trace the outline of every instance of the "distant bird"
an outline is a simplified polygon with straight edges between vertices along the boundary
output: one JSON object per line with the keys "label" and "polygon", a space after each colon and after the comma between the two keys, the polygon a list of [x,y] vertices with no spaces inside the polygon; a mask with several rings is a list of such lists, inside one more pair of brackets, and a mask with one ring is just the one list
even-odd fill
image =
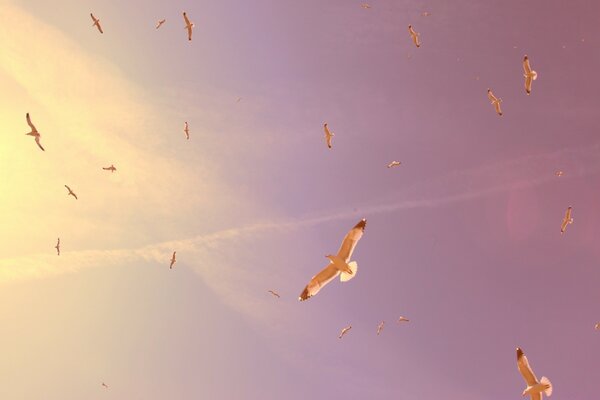
{"label": "distant bird", "polygon": [[369,9],[372,7],[368,4],[366,3],[362,3],[364,4],[361,4],[361,7],[364,9]]}
{"label": "distant bird", "polygon": [[405,318],[407,317],[401,316],[400,316],[398,320],[398,322],[409,322],[409,319]]}
{"label": "distant bird", "polygon": [[299,297],[299,301],[304,301],[315,295],[327,284],[341,273],[340,281],[345,282],[356,276],[358,266],[356,262],[349,262],[355,247],[362,236],[366,225],[366,219],[362,219],[350,230],[344,238],[336,256],[330,255],[326,257],[332,262],[312,278]]}
{"label": "distant bird", "polygon": [[492,105],[494,105],[496,111],[499,116],[503,116],[501,109],[500,104],[502,101],[502,99],[497,98],[489,88],[488,89],[487,91],[488,97]]}
{"label": "distant bird", "polygon": [[563,171],[557,171],[556,170],[555,175],[559,177],[563,175]]}
{"label": "distant bird", "polygon": [[94,22],[92,26],[96,26],[100,33],[102,34],[103,32],[102,28],[100,24],[100,20],[97,18],[91,13],[89,14]]}
{"label": "distant bird", "polygon": [[390,168],[401,165],[401,162],[397,161],[394,161],[390,162],[387,166],[387,168]]}
{"label": "distant bird", "polygon": [[526,389],[523,391],[522,396],[529,394],[531,400],[542,400],[542,392],[547,396],[551,396],[552,392],[552,385],[548,378],[544,377],[544,376],[538,381],[530,366],[526,357],[521,349],[517,347],[517,366],[527,385]]}
{"label": "distant bird", "polygon": [[379,335],[382,330],[384,326],[384,321],[381,321],[378,326],[377,329],[377,335]]}
{"label": "distant bird", "polygon": [[102,381],[102,386],[107,389],[108,389],[108,385],[103,382]]}
{"label": "distant bird", "polygon": [[192,39],[192,30],[194,26],[194,23],[190,22],[190,21],[187,16],[186,12],[183,12],[183,17],[185,21],[186,27],[185,25],[184,29],[187,29],[188,36],[188,40],[191,41]]}
{"label": "distant bird", "polygon": [[60,238],[58,238],[56,246],[54,247],[57,251],[57,255],[60,256]]}
{"label": "distant bird", "polygon": [[421,15],[422,16],[424,17],[431,16],[431,13],[426,11],[424,12],[422,12]]}
{"label": "distant bird", "polygon": [[339,339],[343,339],[342,338],[351,328],[351,326],[350,325],[342,329],[339,336],[338,337]]}
{"label": "distant bird", "polygon": [[26,119],[27,123],[31,129],[31,132],[27,133],[26,134],[26,135],[33,136],[35,141],[40,149],[43,151],[45,151],[40,142],[40,139],[41,135],[31,121],[29,113],[26,113]]}
{"label": "distant bird", "polygon": [[238,97],[236,100],[236,103],[239,103],[241,101],[242,97]]}
{"label": "distant bird", "polygon": [[268,290],[268,292],[272,294],[274,296],[278,298],[280,298],[280,295],[276,292],[272,290]]}
{"label": "distant bird", "polygon": [[573,222],[573,218],[571,217],[572,211],[572,207],[570,206],[566,209],[565,215],[561,224],[561,234],[563,234],[566,230],[567,225],[572,224]]}
{"label": "distant bird", "polygon": [[163,24],[166,22],[166,19],[161,19],[163,20],[160,20],[157,22],[156,29],[159,29],[162,25]]}
{"label": "distant bird", "polygon": [[598,323],[596,323],[595,326],[595,330],[600,330],[600,322]]}
{"label": "distant bird", "polygon": [[172,255],[172,257],[170,261],[170,268],[171,270],[173,266],[176,262],[176,251],[174,251]]}
{"label": "distant bird", "polygon": [[532,81],[536,80],[538,75],[537,72],[532,70],[530,64],[530,62],[527,55],[525,55],[523,60],[523,64],[525,81],[525,88],[527,95],[530,95],[531,91],[532,83]]}
{"label": "distant bird", "polygon": [[409,25],[408,27],[409,33],[416,47],[419,48],[421,44],[420,45],[419,37],[419,33],[418,33],[413,29],[412,25]]}
{"label": "distant bird", "polygon": [[327,123],[324,123],[324,127],[325,137],[328,148],[332,149],[332,139],[335,134],[331,132],[330,131]]}
{"label": "distant bird", "polygon": [[116,172],[116,169],[112,163],[110,167],[103,167],[102,169],[104,170],[111,171],[112,174],[115,170]]}
{"label": "distant bird", "polygon": [[189,128],[187,120],[184,124],[184,130],[183,130],[186,136],[186,138],[188,141],[190,137],[189,134]]}
{"label": "distant bird", "polygon": [[76,194],[72,191],[70,187],[66,185],[64,185],[68,190],[68,195],[70,195],[74,197],[76,199],[78,199]]}

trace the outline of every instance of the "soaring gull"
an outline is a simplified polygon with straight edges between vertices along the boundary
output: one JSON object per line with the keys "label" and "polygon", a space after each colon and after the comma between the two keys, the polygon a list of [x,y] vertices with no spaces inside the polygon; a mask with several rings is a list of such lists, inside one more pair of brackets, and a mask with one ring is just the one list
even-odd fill
{"label": "soaring gull", "polygon": [[526,389],[523,391],[522,396],[529,394],[531,400],[542,400],[542,393],[550,397],[552,393],[552,385],[548,378],[544,376],[538,381],[530,366],[526,357],[521,349],[517,347],[517,366],[527,385]]}
{"label": "soaring gull", "polygon": [[57,250],[57,254],[59,257],[60,253],[60,238],[58,238],[57,243],[55,247],[55,249]]}
{"label": "soaring gull", "polygon": [[387,168],[390,168],[401,165],[401,162],[397,161],[394,161],[390,162],[387,166]]}
{"label": "soaring gull", "polygon": [[96,26],[100,33],[102,34],[103,32],[102,28],[100,24],[100,20],[97,18],[91,13],[89,14],[94,22],[92,26]]}
{"label": "soaring gull", "polygon": [[573,219],[571,215],[572,213],[572,207],[570,206],[566,209],[565,215],[561,224],[561,234],[562,234],[566,231],[567,225],[571,224],[573,223]]}
{"label": "soaring gull", "polygon": [[43,151],[45,151],[40,142],[40,134],[36,128],[31,121],[29,114],[30,113],[26,113],[26,119],[27,123],[31,129],[31,132],[25,134],[27,135],[35,137],[35,141],[40,149]]}
{"label": "soaring gull", "polygon": [[176,251],[174,251],[172,255],[172,257],[170,261],[170,268],[171,270],[173,266],[176,262]]}
{"label": "soaring gull", "polygon": [[377,329],[377,335],[379,335],[382,330],[384,326],[385,321],[381,321],[378,326]]}
{"label": "soaring gull", "polygon": [[340,339],[351,329],[351,325],[350,325],[346,327],[345,327],[341,330],[340,335],[337,337]]}
{"label": "soaring gull", "polygon": [[502,99],[497,98],[489,88],[488,88],[487,92],[489,100],[494,107],[496,111],[499,116],[502,116],[503,114],[501,110],[500,104],[502,101]]}
{"label": "soaring gull", "polygon": [[276,292],[272,290],[268,290],[268,292],[272,294],[274,296],[278,298],[280,298],[280,295]]}
{"label": "soaring gull", "polygon": [[116,168],[112,164],[108,167],[103,167],[102,169],[104,170],[111,171],[112,174],[115,170],[116,172]]}
{"label": "soaring gull", "polygon": [[77,195],[73,192],[69,186],[65,185],[63,185],[67,188],[68,192],[68,196],[69,195],[73,196],[75,199],[78,199]]}
{"label": "soaring gull", "polygon": [[538,75],[537,72],[532,70],[530,64],[530,62],[527,55],[525,55],[523,60],[523,64],[525,81],[525,88],[527,95],[530,95],[531,91],[532,83],[533,80],[536,80]]}
{"label": "soaring gull", "polygon": [[188,141],[190,137],[189,134],[189,126],[187,120],[184,124],[184,132],[186,136],[186,138]]}
{"label": "soaring gull", "polygon": [[162,25],[163,24],[165,23],[166,19],[161,19],[163,20],[160,20],[157,22],[156,29],[159,29]]}
{"label": "soaring gull", "polygon": [[332,147],[332,137],[336,135],[330,131],[327,123],[324,123],[324,129],[326,142],[329,149],[333,148]]}
{"label": "soaring gull", "polygon": [[186,12],[183,12],[183,17],[186,25],[183,29],[187,29],[188,36],[188,40],[191,41],[192,39],[192,30],[194,26],[194,23],[190,22],[189,18],[187,16]]}
{"label": "soaring gull", "polygon": [[398,320],[398,322],[409,322],[409,319],[405,318],[407,317],[401,316],[400,316]]}
{"label": "soaring gull", "polygon": [[419,40],[419,33],[418,33],[413,29],[412,25],[409,25],[408,27],[409,33],[411,37],[413,42],[417,48],[419,48],[421,44]]}

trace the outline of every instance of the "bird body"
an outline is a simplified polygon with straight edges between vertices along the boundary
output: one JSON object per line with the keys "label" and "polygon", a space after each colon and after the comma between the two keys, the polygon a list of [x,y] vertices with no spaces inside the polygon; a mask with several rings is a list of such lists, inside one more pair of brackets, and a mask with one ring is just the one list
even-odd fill
{"label": "bird body", "polygon": [[568,225],[573,223],[572,212],[572,207],[570,206],[566,209],[565,215],[561,224],[561,234],[563,234],[565,232]]}
{"label": "bird body", "polygon": [[401,162],[397,161],[394,161],[390,162],[387,166],[387,168],[390,168],[401,165]]}
{"label": "bird body", "polygon": [[377,335],[379,335],[382,330],[384,326],[385,321],[381,321],[377,328]]}
{"label": "bird body", "polygon": [[104,167],[101,169],[111,171],[112,174],[115,170],[116,172],[116,168],[111,164],[112,165],[108,167]]}
{"label": "bird body", "polygon": [[400,316],[398,320],[398,322],[409,322],[409,319],[405,318],[407,317],[401,316]]}
{"label": "bird body", "polygon": [[350,324],[349,326],[345,327],[341,330],[340,335],[337,337],[340,339],[352,328]]}

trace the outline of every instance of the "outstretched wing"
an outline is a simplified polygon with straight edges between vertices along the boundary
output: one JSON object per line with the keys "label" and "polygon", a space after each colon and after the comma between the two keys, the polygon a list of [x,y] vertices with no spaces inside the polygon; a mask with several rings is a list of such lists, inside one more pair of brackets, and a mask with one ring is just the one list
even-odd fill
{"label": "outstretched wing", "polygon": [[103,34],[103,30],[101,26],[99,20],[96,25],[100,33]]}
{"label": "outstretched wing", "polygon": [[40,149],[43,151],[45,151],[44,147],[43,147],[40,142],[40,138],[41,137],[37,136],[35,137],[35,141]]}
{"label": "outstretched wing", "polygon": [[525,55],[523,61],[523,66],[525,74],[529,75],[530,73],[531,75],[532,70],[530,66],[530,63],[527,55]]}
{"label": "outstretched wing", "polygon": [[521,349],[517,347],[517,363],[519,371],[523,377],[528,386],[532,386],[539,383],[530,366],[526,357]]}
{"label": "outstretched wing", "polygon": [[331,263],[313,277],[300,295],[298,300],[303,301],[317,294],[320,290],[322,288],[336,277],[340,273],[338,269]]}
{"label": "outstretched wing", "polygon": [[498,102],[498,100],[491,90],[489,88],[487,92],[489,100],[493,103]]}
{"label": "outstretched wing", "polygon": [[33,131],[36,131],[36,129],[34,125],[32,124],[29,113],[26,113],[26,117],[27,123]]}
{"label": "outstretched wing", "polygon": [[500,102],[495,102],[494,105],[494,107],[498,115],[502,116],[502,114],[503,114],[501,109]]}
{"label": "outstretched wing", "polygon": [[186,25],[187,26],[191,24],[187,16],[186,12],[183,12],[183,15]]}
{"label": "outstretched wing", "polygon": [[525,75],[525,89],[527,94],[529,95],[531,92],[532,83],[533,79],[531,75],[527,75],[526,77]]}
{"label": "outstretched wing", "polygon": [[352,255],[354,249],[356,245],[361,238],[363,234],[366,224],[366,219],[363,219],[355,225],[348,233],[344,238],[341,245],[337,255],[347,263],[349,262]]}

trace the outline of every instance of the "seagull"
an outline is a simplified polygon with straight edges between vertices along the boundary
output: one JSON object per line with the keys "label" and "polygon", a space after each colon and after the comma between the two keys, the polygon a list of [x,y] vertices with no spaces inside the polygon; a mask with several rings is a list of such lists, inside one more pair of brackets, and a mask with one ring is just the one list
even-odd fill
{"label": "seagull", "polygon": [[491,102],[492,105],[494,105],[496,111],[499,116],[502,116],[503,114],[501,110],[500,104],[502,101],[502,99],[497,98],[489,88],[488,87],[487,94],[488,92],[488,97]]}
{"label": "seagull", "polygon": [[407,317],[401,316],[400,316],[398,320],[398,322],[409,322],[409,319],[405,318]]}
{"label": "seagull", "polygon": [[558,178],[559,177],[563,175],[563,171],[556,171],[555,174]]}
{"label": "seagull", "polygon": [[55,248],[57,251],[57,255],[60,256],[60,239],[59,237],[56,245]]}
{"label": "seagull", "polygon": [[236,103],[239,103],[241,101],[242,97],[238,97],[236,100]]}
{"label": "seagull", "polygon": [[188,35],[188,40],[191,41],[192,39],[192,30],[194,26],[194,23],[191,23],[187,16],[186,12],[183,12],[183,17],[185,21],[186,27],[185,25],[184,29],[187,29]]}
{"label": "seagull", "polygon": [[102,386],[107,389],[108,389],[108,385],[103,382],[102,381]]}
{"label": "seagull", "polygon": [[538,381],[530,366],[526,357],[521,349],[517,347],[517,366],[527,385],[526,389],[523,391],[522,396],[529,394],[531,400],[542,400],[542,392],[547,396],[551,396],[552,392],[552,385],[548,378],[543,376],[540,381]]}
{"label": "seagull", "polygon": [[422,11],[421,16],[426,17],[431,15],[431,13],[426,11],[424,12],[423,13]]}
{"label": "seagull", "polygon": [[162,25],[163,24],[165,23],[166,19],[161,19],[163,20],[160,20],[157,22],[156,29],[159,29]]}
{"label": "seagull", "polygon": [[419,48],[420,46],[419,35],[420,34],[413,30],[412,24],[408,26],[409,33],[416,47]]}
{"label": "seagull", "polygon": [[170,261],[170,268],[171,270],[173,266],[176,262],[176,251],[174,251],[172,257]]}
{"label": "seagull", "polygon": [[595,330],[600,330],[600,322],[598,323],[596,323],[595,326]]}
{"label": "seagull", "polygon": [[187,120],[184,125],[184,130],[183,130],[186,136],[187,140],[189,140],[189,128]]}
{"label": "seagull", "polygon": [[538,74],[537,73],[537,72],[532,70],[530,64],[529,60],[527,55],[525,55],[523,60],[523,64],[525,81],[525,88],[527,95],[530,95],[531,91],[532,81],[537,79]]}
{"label": "seagull", "polygon": [[75,199],[78,199],[76,194],[71,190],[69,186],[65,185],[64,185],[68,190],[68,195],[72,195]]}
{"label": "seagull", "polygon": [[112,173],[117,170],[116,169],[114,166],[115,165],[110,164],[112,165],[109,167],[104,167],[101,169],[106,170],[112,171],[110,172]]}
{"label": "seagull", "polygon": [[341,273],[340,281],[345,282],[353,278],[356,274],[358,266],[356,262],[349,262],[355,247],[362,236],[366,225],[366,219],[362,219],[350,230],[344,238],[336,256],[330,255],[326,256],[331,262],[322,270],[319,273],[312,277],[310,281],[299,296],[299,301],[304,301],[315,295],[327,284]]}
{"label": "seagull", "polygon": [[401,165],[401,162],[397,161],[394,161],[390,162],[387,166],[387,168],[390,168]]}
{"label": "seagull", "polygon": [[383,321],[378,325],[377,330],[377,335],[379,335],[382,330],[384,326],[384,321]]}
{"label": "seagull", "polygon": [[31,132],[25,134],[27,135],[35,137],[35,141],[40,149],[45,152],[45,150],[40,143],[40,134],[37,130],[36,128],[31,121],[29,114],[30,113],[26,113],[26,120],[30,128],[31,128]]}
{"label": "seagull", "polygon": [[278,298],[280,298],[280,295],[276,292],[272,290],[268,290],[268,292],[272,294],[274,296]]}
{"label": "seagull", "polygon": [[351,329],[351,325],[348,326],[342,329],[339,336],[337,337],[340,339]]}
{"label": "seagull", "polygon": [[100,20],[97,18],[91,13],[89,14],[94,22],[92,26],[96,26],[101,34],[103,33],[103,32],[102,28],[100,24]]}
{"label": "seagull", "polygon": [[361,7],[364,9],[369,9],[372,7],[368,4],[366,3],[362,3],[364,4],[361,4]]}
{"label": "seagull", "polygon": [[326,141],[328,148],[332,149],[332,143],[331,145],[332,137],[336,135],[330,131],[327,123],[324,123],[324,129]]}
{"label": "seagull", "polygon": [[567,225],[573,223],[573,219],[571,216],[572,211],[572,207],[570,206],[569,206],[566,211],[565,215],[561,224],[561,234],[563,234],[566,230]]}

